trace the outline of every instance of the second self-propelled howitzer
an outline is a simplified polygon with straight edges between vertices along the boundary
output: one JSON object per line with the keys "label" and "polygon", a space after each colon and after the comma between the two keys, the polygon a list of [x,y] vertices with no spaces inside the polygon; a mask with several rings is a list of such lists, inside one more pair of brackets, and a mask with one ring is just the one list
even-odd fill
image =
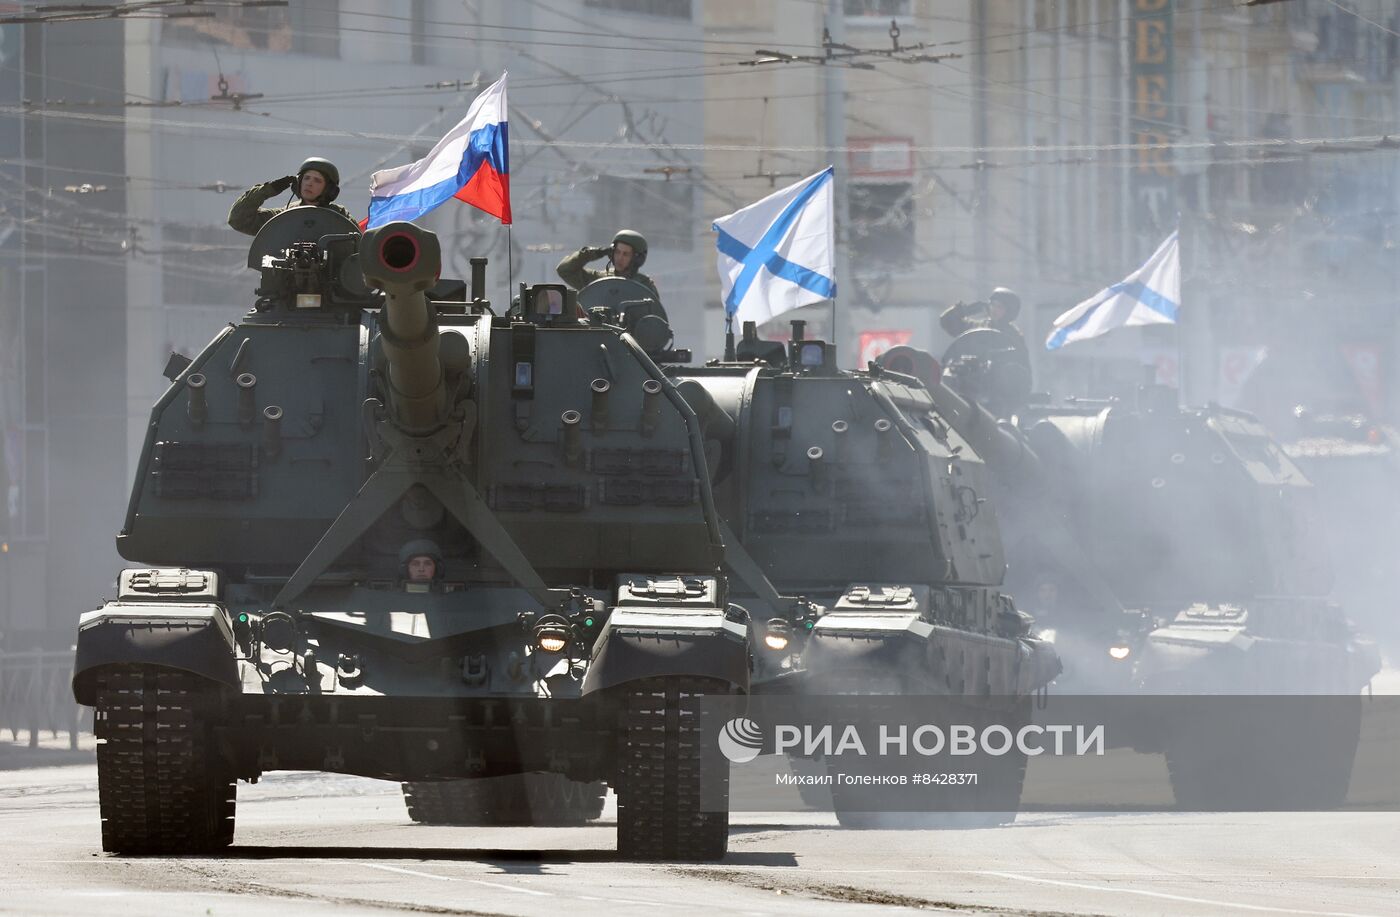
{"label": "second self-propelled howitzer", "polygon": [[[1054,648],[1030,634],[1030,621],[1000,588],[1005,566],[989,476],[982,459],[939,413],[921,384],[913,378],[838,370],[833,345],[806,337],[802,322],[794,322],[793,338],[785,344],[759,341],[749,326],[733,360],[667,370],[701,419],[711,451],[716,503],[725,522],[726,556],[735,596],[766,629],[756,651],[755,693],[937,696],[931,706],[956,712],[970,722],[1013,724],[1029,717],[1032,695],[1044,689],[1060,670]],[[1015,810],[1026,760],[1013,753],[988,765],[1007,772],[952,801],[963,809]],[[834,802],[843,823],[865,823],[871,819],[848,805],[838,787]]]}
{"label": "second self-propelled howitzer", "polygon": [[332,210],[302,206],[277,215],[254,240],[248,262],[262,277],[255,309],[191,360],[172,360],[171,385],[153,412],[118,550],[139,565],[122,573],[117,598],[81,618],[74,683],[78,701],[97,707],[103,848],[124,853],[186,853],[216,849],[232,839],[236,781],[280,769],[324,770],[405,781],[412,811],[429,822],[463,814],[479,823],[561,823],[598,815],[606,783],[618,792],[618,846],[624,857],[707,860],[722,855],[727,843],[727,768],[713,743],[699,742],[711,715],[706,699],[749,689],[748,623],[727,601],[720,531],[695,414],[637,343],[614,329],[583,325],[560,307],[568,292],[550,284],[526,289],[518,315],[495,315],[485,295],[485,261],[474,261],[470,298],[461,283],[440,282],[437,239],[409,223],[394,223],[364,234]]}

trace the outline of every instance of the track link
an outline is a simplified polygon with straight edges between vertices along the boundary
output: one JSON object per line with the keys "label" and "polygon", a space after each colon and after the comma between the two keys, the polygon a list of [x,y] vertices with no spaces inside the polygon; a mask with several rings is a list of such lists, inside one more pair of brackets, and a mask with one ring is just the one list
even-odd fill
{"label": "track link", "polygon": [[129,854],[169,854],[206,852],[228,846],[233,838],[237,787],[231,769],[219,759],[211,747],[210,716],[214,696],[207,682],[192,675],[158,667],[122,666],[106,672],[99,687],[96,706],[98,777],[104,851]]}
{"label": "track link", "polygon": [[[630,685],[624,698],[618,784],[618,853],[629,859],[703,861],[721,859],[727,850],[729,767],[711,737],[701,699],[706,696],[727,695],[731,689],[727,683],[691,677],[666,677],[642,680]],[[705,774],[711,793],[702,802],[701,775]],[[716,811],[705,811],[707,801]]]}

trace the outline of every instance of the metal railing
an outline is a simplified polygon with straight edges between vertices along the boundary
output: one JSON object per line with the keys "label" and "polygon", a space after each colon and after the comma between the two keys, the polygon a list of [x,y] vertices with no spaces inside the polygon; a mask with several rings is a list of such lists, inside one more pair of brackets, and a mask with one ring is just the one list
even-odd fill
{"label": "metal railing", "polygon": [[21,732],[27,732],[29,748],[37,747],[42,733],[47,732],[56,739],[61,732],[68,732],[70,748],[77,749],[79,732],[90,730],[90,713],[74,701],[71,687],[74,659],[73,651],[36,651],[0,653],[0,741],[8,732],[10,742],[18,741]]}

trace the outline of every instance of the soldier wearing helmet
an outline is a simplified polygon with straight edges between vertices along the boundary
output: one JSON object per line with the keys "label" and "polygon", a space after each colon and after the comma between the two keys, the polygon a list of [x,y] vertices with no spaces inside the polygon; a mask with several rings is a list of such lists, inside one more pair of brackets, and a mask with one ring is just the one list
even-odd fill
{"label": "soldier wearing helmet", "polygon": [[314,157],[303,162],[296,174],[253,186],[236,201],[229,212],[228,223],[236,231],[255,236],[267,222],[282,210],[261,208],[263,203],[285,191],[292,190],[297,198],[284,208],[315,205],[331,208],[354,221],[346,209],[333,203],[339,192],[339,173],[335,165],[325,159]]}
{"label": "soldier wearing helmet", "polygon": [[[611,276],[616,276],[635,281],[648,288],[659,304],[660,297],[654,282],[639,270],[646,259],[648,248],[646,239],[640,233],[630,230],[620,230],[615,235],[609,247],[585,247],[563,259],[557,267],[558,275],[574,289],[581,289],[593,281]],[[609,258],[609,264],[606,270],[589,269],[586,264],[605,256]]]}
{"label": "soldier wearing helmet", "polygon": [[418,539],[405,543],[399,552],[399,577],[410,591],[429,591],[433,583],[441,580],[445,573],[441,550],[434,541],[427,539]]}
{"label": "soldier wearing helmet", "polygon": [[971,303],[958,302],[940,314],[940,324],[944,330],[955,338],[966,332],[982,328],[991,328],[1006,335],[1018,361],[1029,367],[1029,356],[1022,333],[1014,323],[1021,307],[1020,297],[1013,291],[1005,287],[996,287],[987,300]]}

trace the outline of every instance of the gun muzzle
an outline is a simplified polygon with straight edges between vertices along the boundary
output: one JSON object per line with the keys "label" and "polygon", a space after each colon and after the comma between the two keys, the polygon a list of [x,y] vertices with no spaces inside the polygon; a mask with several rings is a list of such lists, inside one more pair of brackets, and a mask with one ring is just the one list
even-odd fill
{"label": "gun muzzle", "polygon": [[425,292],[436,283],[441,267],[440,247],[436,235],[409,222],[394,222],[365,233],[360,244],[361,269],[367,284],[386,293],[380,339],[389,368],[389,398],[396,419],[407,428],[426,429],[443,422],[447,412],[447,396],[436,319]]}

